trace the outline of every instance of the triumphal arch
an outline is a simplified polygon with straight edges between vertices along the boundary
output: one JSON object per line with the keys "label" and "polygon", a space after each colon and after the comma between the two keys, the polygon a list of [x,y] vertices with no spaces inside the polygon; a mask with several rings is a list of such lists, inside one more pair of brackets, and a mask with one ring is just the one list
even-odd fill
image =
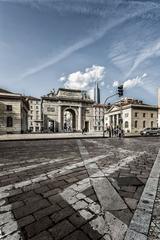
{"label": "triumphal arch", "polygon": [[72,132],[81,131],[84,127],[86,131],[92,131],[94,127],[93,126],[93,107],[94,101],[89,98],[91,97],[88,96],[86,91],[77,90],[61,88],[56,91],[58,92],[52,91],[48,94],[47,95],[42,97],[42,112],[43,126],[43,130],[47,132]]}

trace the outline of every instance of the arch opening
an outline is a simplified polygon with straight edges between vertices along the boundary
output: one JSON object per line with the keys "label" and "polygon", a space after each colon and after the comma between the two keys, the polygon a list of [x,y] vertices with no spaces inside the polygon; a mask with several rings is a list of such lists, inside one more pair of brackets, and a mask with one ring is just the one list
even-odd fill
{"label": "arch opening", "polygon": [[63,115],[63,130],[66,132],[72,132],[76,130],[76,114],[74,110],[72,109],[65,109]]}

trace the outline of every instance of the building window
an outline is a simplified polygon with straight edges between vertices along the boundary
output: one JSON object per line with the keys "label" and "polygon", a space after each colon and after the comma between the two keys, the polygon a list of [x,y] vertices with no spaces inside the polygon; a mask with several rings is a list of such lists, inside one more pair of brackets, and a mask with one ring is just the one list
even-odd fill
{"label": "building window", "polygon": [[135,121],[135,127],[136,129],[138,125],[138,121]]}
{"label": "building window", "polygon": [[143,117],[147,116],[145,115],[147,114],[143,113]]}
{"label": "building window", "polygon": [[146,126],[146,121],[143,121],[143,128],[147,127]]}
{"label": "building window", "polygon": [[153,113],[151,113],[151,118],[153,118]]}
{"label": "building window", "polygon": [[11,117],[7,117],[7,127],[13,127],[13,118]]}
{"label": "building window", "polygon": [[129,124],[128,125],[128,121],[125,121],[125,128],[128,128]]}
{"label": "building window", "polygon": [[127,113],[125,113],[125,117],[128,117],[129,114]]}
{"label": "building window", "polygon": [[36,114],[39,114],[39,111],[36,111]]}
{"label": "building window", "polygon": [[153,121],[151,121],[151,128],[153,128]]}
{"label": "building window", "polygon": [[36,106],[36,109],[39,109],[39,106]]}
{"label": "building window", "polygon": [[31,115],[30,119],[32,120],[33,118]]}
{"label": "building window", "polygon": [[136,111],[135,113],[135,117],[138,117],[138,113]]}
{"label": "building window", "polygon": [[33,106],[30,106],[30,109],[33,109]]}
{"label": "building window", "polygon": [[12,105],[6,105],[6,110],[8,111],[12,111]]}

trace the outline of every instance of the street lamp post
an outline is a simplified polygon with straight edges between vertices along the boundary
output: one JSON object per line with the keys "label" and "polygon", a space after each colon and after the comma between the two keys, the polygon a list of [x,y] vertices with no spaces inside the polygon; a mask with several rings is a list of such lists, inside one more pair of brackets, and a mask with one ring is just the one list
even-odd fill
{"label": "street lamp post", "polygon": [[105,112],[105,105],[108,100],[113,97],[119,94],[117,93],[114,94],[106,98],[103,105],[103,137],[105,137],[105,118],[104,120]]}

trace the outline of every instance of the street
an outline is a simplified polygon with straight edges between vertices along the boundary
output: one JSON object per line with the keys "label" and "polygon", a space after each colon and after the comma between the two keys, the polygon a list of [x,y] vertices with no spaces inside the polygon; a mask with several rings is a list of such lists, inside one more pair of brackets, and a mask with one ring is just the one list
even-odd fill
{"label": "street", "polygon": [[[151,170],[155,162],[159,163],[160,138],[156,137],[150,137],[144,138],[139,138],[110,139],[106,138],[101,138],[53,140],[5,141],[0,142],[0,239],[9,240],[26,239],[39,240],[48,240],[52,239],[59,240],[86,240],[91,239],[95,240],[102,239],[110,240],[135,239],[146,239],[153,240],[160,239],[160,207],[160,184],[157,177],[152,185],[151,198],[148,211],[147,208],[143,215],[144,222],[137,222],[141,217],[141,213],[137,216],[137,211],[141,212],[140,206],[142,193],[145,194],[145,188],[151,189],[151,186],[145,184],[150,177]],[[144,205],[149,200],[145,198]]]}

